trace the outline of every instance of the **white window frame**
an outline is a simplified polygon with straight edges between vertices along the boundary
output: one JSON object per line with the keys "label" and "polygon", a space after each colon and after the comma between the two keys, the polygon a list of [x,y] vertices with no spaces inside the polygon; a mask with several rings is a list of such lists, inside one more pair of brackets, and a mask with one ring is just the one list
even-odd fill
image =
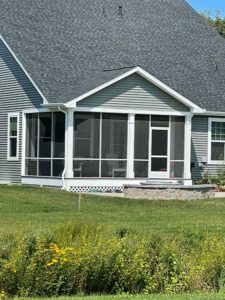
{"label": "white window frame", "polygon": [[[8,124],[7,141],[7,160],[10,161],[18,161],[19,159],[19,137],[20,133],[19,120],[20,116],[19,112],[15,112],[17,113],[8,113]],[[17,144],[16,155],[15,157],[11,157],[10,154],[10,137],[11,139],[10,132],[10,119],[12,118],[17,118],[17,134],[15,138],[17,139]]]}
{"label": "white window frame", "polygon": [[[211,160],[212,144],[212,142],[218,142],[211,139],[212,127],[212,122],[221,122],[225,123],[225,118],[209,118],[208,121],[208,164],[215,165],[224,165],[225,163],[225,150],[224,151],[224,160],[222,161],[215,160]],[[222,141],[220,142],[225,144],[225,141]],[[225,149],[225,146],[224,148]]]}

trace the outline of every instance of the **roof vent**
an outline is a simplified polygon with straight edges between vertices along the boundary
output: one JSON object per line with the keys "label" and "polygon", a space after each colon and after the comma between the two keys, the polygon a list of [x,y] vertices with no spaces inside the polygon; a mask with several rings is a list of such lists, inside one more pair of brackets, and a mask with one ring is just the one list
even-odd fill
{"label": "roof vent", "polygon": [[119,6],[119,10],[118,14],[119,16],[123,16],[123,7],[121,3]]}
{"label": "roof vent", "polygon": [[103,12],[102,16],[105,17],[106,17],[106,11],[104,6],[103,8]]}

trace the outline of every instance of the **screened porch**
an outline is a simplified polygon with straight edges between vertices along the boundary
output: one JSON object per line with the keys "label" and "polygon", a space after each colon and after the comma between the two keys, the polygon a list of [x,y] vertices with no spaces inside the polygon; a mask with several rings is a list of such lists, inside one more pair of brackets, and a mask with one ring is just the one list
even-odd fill
{"label": "screened porch", "polygon": [[181,179],[185,177],[185,116],[170,116],[135,114],[124,114],[81,112],[72,112],[72,127],[73,133],[68,140],[66,137],[67,128],[68,124],[64,113],[60,112],[47,112],[45,113],[38,113],[26,114],[26,131],[25,164],[24,176],[31,177],[61,178],[68,165],[68,153],[72,151],[72,178],[106,178],[138,178],[142,179],[153,178],[170,178]]}

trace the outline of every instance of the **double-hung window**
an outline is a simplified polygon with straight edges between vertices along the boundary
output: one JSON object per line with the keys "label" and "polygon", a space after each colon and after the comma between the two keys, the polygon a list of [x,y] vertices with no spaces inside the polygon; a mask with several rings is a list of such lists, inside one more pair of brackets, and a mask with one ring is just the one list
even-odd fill
{"label": "double-hung window", "polygon": [[19,144],[19,113],[9,113],[8,116],[8,160],[18,160]]}
{"label": "double-hung window", "polygon": [[220,164],[225,162],[225,119],[210,119],[210,125],[209,123],[210,128],[209,133],[209,162],[217,164],[218,163]]}

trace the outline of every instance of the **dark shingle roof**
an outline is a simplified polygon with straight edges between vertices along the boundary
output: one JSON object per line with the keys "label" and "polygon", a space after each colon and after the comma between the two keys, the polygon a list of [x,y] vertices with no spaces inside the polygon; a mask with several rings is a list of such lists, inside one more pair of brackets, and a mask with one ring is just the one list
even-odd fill
{"label": "dark shingle roof", "polygon": [[[123,0],[123,16],[118,16],[118,7],[121,1],[103,0],[0,0],[0,32],[44,95],[50,103],[66,102],[104,82],[113,73],[101,72],[105,69],[113,69],[130,66],[140,66],[176,91],[203,108],[210,110],[225,111],[225,40],[221,37],[183,0]],[[113,71],[119,74],[124,71]]]}

